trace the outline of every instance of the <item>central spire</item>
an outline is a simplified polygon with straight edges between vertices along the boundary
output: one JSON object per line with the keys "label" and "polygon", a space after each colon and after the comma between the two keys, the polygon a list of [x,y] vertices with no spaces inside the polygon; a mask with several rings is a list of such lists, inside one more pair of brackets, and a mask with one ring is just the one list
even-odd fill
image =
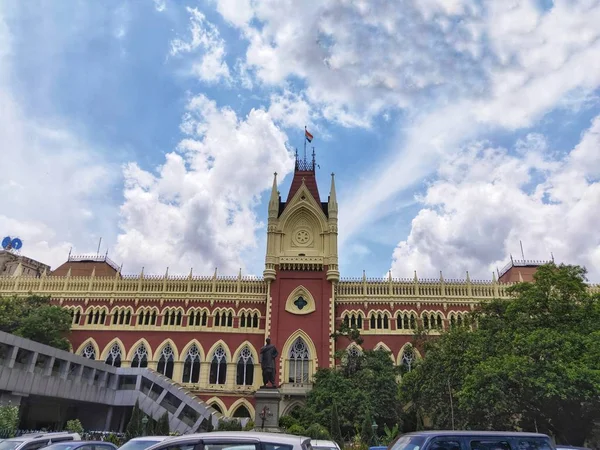
{"label": "central spire", "polygon": [[320,198],[316,178],[316,174],[315,169],[316,167],[315,152],[313,147],[312,160],[307,160],[306,158],[300,159],[296,149],[296,159],[293,179],[290,188],[287,199],[288,203],[303,183],[304,183],[316,201],[320,204]]}

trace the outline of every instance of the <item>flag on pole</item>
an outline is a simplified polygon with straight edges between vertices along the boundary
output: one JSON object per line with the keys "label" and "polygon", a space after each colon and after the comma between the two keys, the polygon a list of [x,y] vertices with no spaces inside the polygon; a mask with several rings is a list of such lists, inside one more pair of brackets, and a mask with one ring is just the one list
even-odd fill
{"label": "flag on pole", "polygon": [[313,138],[313,136],[305,127],[305,135],[306,139],[308,142],[312,142]]}

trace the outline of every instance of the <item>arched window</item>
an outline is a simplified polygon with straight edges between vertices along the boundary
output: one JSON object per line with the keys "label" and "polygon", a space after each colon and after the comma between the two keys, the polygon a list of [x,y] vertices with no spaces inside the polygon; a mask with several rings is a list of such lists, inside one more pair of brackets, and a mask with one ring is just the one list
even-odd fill
{"label": "arched window", "polygon": [[237,362],[237,370],[236,385],[252,385],[254,380],[254,363],[252,354],[248,347],[244,347],[241,352],[239,358]]}
{"label": "arched window", "polygon": [[356,358],[360,356],[361,354],[361,353],[358,347],[354,346],[352,346],[347,349],[347,353],[349,357]]}
{"label": "arched window", "polygon": [[424,329],[429,329],[429,318],[427,314],[423,315],[423,325]]}
{"label": "arched window", "polygon": [[443,327],[443,321],[442,316],[438,314],[436,320],[436,328],[441,330]]}
{"label": "arched window", "polygon": [[131,367],[138,368],[146,368],[148,365],[148,353],[146,348],[144,344],[140,344],[135,352],[131,363]]}
{"label": "arched window", "polygon": [[258,313],[255,313],[253,316],[252,327],[254,328],[258,328],[259,326],[259,317]]}
{"label": "arched window", "polygon": [[184,364],[183,373],[183,377],[182,381],[185,383],[198,383],[200,376],[200,356],[198,348],[194,343],[188,351]]}
{"label": "arched window", "polygon": [[211,363],[209,381],[210,384],[226,384],[227,367],[226,354],[222,346],[219,346],[215,351]]}
{"label": "arched window", "polygon": [[118,344],[115,343],[111,348],[106,360],[106,364],[116,367],[121,367],[121,350]]}
{"label": "arched window", "polygon": [[300,337],[298,337],[293,344],[290,350],[289,357],[289,383],[302,384],[308,383],[309,373],[309,353],[308,348],[304,340]]}
{"label": "arched window", "polygon": [[400,363],[404,370],[408,372],[412,370],[413,365],[416,359],[416,355],[413,347],[409,345],[404,348]]}
{"label": "arched window", "polygon": [[158,362],[157,371],[167,377],[171,379],[173,375],[174,361],[174,353],[169,343],[163,349],[160,357]]}
{"label": "arched window", "polygon": [[219,413],[223,414],[223,412],[219,404],[215,402],[216,403],[214,403],[210,405],[209,406]]}
{"label": "arched window", "polygon": [[94,360],[96,359],[96,352],[93,345],[89,342],[84,348],[81,355],[89,359]]}
{"label": "arched window", "polygon": [[240,405],[235,411],[233,415],[234,418],[250,418],[252,417],[248,409],[245,405]]}

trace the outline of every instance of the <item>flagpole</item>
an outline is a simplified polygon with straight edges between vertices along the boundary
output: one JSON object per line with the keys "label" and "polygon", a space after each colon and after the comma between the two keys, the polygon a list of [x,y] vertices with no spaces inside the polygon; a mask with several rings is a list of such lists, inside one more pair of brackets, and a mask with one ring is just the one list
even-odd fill
{"label": "flagpole", "polygon": [[304,145],[304,161],[306,164],[306,143],[307,139],[306,134],[307,128],[305,125]]}

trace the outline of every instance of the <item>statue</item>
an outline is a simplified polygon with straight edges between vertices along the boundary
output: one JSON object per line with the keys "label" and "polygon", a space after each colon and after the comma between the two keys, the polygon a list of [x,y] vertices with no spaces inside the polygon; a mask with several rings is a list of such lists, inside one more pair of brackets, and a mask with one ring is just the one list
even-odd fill
{"label": "statue", "polygon": [[271,339],[267,337],[266,341],[266,345],[261,348],[259,357],[262,370],[263,382],[263,387],[267,387],[270,382],[272,388],[277,388],[275,380],[275,359],[278,355],[278,352],[275,346],[271,344]]}

